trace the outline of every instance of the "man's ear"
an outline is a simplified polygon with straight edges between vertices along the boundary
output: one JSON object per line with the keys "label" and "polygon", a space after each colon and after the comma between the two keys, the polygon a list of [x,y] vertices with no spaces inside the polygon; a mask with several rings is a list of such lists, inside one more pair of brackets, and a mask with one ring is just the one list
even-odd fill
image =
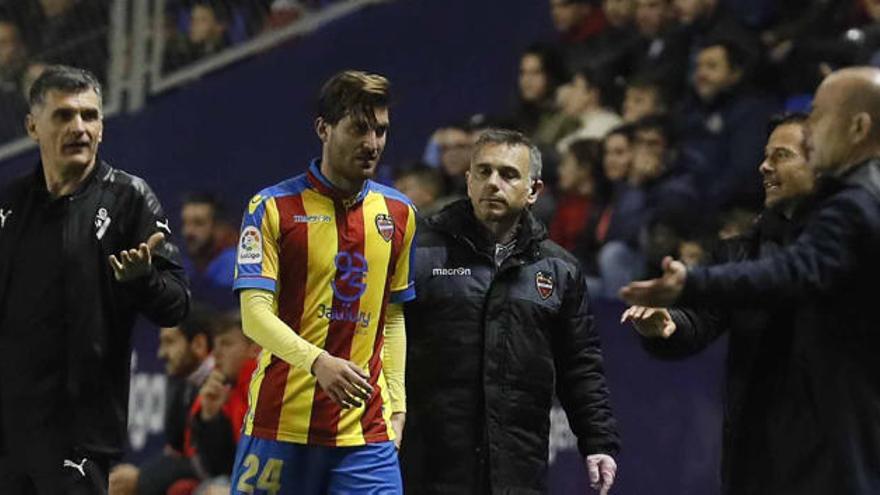
{"label": "man's ear", "polygon": [[533,205],[537,200],[540,194],[544,188],[544,184],[541,179],[537,179],[532,182],[529,191],[529,195],[527,201],[529,205]]}
{"label": "man's ear", "polygon": [[868,112],[860,112],[854,116],[851,123],[850,132],[853,143],[860,143],[869,138],[872,133],[874,125],[873,120]]}
{"label": "man's ear", "polygon": [[330,125],[325,121],[323,117],[317,117],[315,120],[315,129],[316,133],[321,141],[324,142],[328,141],[330,130]]}
{"label": "man's ear", "polygon": [[36,122],[34,116],[29,112],[26,117],[24,122],[27,133],[31,139],[35,141],[35,142],[39,142],[36,130]]}

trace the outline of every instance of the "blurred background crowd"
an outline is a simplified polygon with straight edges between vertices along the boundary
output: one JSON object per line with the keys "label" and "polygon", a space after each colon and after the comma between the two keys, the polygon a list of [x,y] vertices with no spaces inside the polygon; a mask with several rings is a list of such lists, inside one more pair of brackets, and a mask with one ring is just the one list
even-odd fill
{"label": "blurred background crowd", "polygon": [[592,279],[591,294],[614,297],[621,286],[636,278],[657,274],[663,256],[672,255],[690,264],[700,263],[715,241],[737,235],[749,226],[762,201],[763,191],[758,166],[762,163],[770,116],[781,113],[808,110],[812,92],[827,73],[841,66],[880,63],[880,2],[873,0],[845,1],[613,0],[549,0],[548,5],[558,38],[554,43],[536,43],[520,54],[517,99],[506,114],[462,116],[459,122],[443,123],[431,137],[421,160],[398,171],[396,186],[414,199],[424,213],[465,194],[463,175],[468,166],[469,150],[480,130],[488,126],[512,127],[528,134],[542,149],[545,162],[544,182],[549,187],[534,210],[549,227],[551,238],[578,256]]}

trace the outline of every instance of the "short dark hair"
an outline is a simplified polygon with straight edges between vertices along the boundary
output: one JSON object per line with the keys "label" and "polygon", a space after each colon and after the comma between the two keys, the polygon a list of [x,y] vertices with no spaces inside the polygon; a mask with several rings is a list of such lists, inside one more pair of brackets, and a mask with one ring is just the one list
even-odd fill
{"label": "short dark hair", "polygon": [[381,75],[352,70],[348,70],[337,73],[322,86],[319,97],[317,115],[330,125],[335,125],[348,114],[355,119],[375,124],[375,109],[388,106],[390,102],[390,83],[388,79]]}
{"label": "short dark hair", "polygon": [[564,59],[559,50],[549,44],[541,43],[535,43],[526,48],[519,59],[521,59],[528,55],[533,55],[540,59],[542,68],[548,82],[548,92],[552,97],[552,93],[557,87],[570,79],[570,75]]}
{"label": "short dark hair", "polygon": [[213,349],[213,336],[215,333],[219,315],[213,308],[202,303],[194,302],[186,318],[178,324],[177,328],[186,338],[190,343],[197,335],[204,334],[206,337],[209,349]]}
{"label": "short dark hair", "polygon": [[635,129],[635,125],[627,123],[629,124],[623,124],[613,128],[607,132],[603,139],[603,142],[613,135],[620,135],[624,137],[629,141],[633,140]]}
{"label": "short dark hair", "polygon": [[720,47],[724,49],[729,66],[733,69],[740,70],[745,74],[750,69],[752,61],[751,57],[745,47],[739,42],[731,38],[721,37],[711,37],[700,44],[700,51],[714,47]]}
{"label": "short dark hair", "polygon": [[771,116],[768,127],[768,136],[774,132],[779,127],[785,125],[794,124],[803,125],[807,122],[809,115],[803,112],[787,112],[785,113],[778,114]]}
{"label": "short dark hair", "polygon": [[633,135],[641,131],[659,131],[664,137],[668,147],[672,147],[676,141],[676,136],[671,122],[668,117],[661,115],[649,115],[633,123]]}
{"label": "short dark hair", "polygon": [[610,94],[613,83],[603,72],[588,65],[580,68],[575,71],[571,79],[572,82],[575,77],[579,75],[586,81],[587,85],[598,91],[599,95],[599,105],[605,105]]}
{"label": "short dark hair", "polygon": [[102,88],[100,83],[93,73],[87,70],[63,65],[49,65],[32,84],[29,94],[29,107],[33,108],[44,103],[46,94],[50,91],[55,90],[67,93],[79,93],[91,90],[97,94],[99,101],[102,101]]}
{"label": "short dark hair", "polygon": [[540,151],[532,141],[522,133],[515,130],[495,128],[490,128],[481,132],[474,146],[473,157],[484,147],[488,145],[525,146],[529,151],[529,175],[531,180],[537,180],[541,178],[542,168],[542,159]]}
{"label": "short dark hair", "polygon": [[216,322],[213,326],[213,337],[215,338],[220,335],[227,333],[232,330],[238,330],[243,332],[242,326],[241,313],[237,310],[231,310],[217,315]]}
{"label": "short dark hair", "polygon": [[221,218],[225,212],[224,204],[216,193],[205,191],[197,191],[184,194],[182,201],[182,207],[191,204],[207,204],[212,207],[215,220],[216,219]]}
{"label": "short dark hair", "polygon": [[626,89],[649,89],[654,90],[661,106],[664,110],[668,107],[669,97],[669,83],[665,82],[659,74],[652,72],[643,72],[635,75],[627,81],[625,85]]}

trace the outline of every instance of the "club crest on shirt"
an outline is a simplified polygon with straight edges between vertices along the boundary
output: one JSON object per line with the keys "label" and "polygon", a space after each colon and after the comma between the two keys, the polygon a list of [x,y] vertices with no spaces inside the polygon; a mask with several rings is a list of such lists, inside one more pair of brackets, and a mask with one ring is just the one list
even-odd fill
{"label": "club crest on shirt", "polygon": [[536,275],[535,282],[537,291],[541,298],[545,300],[551,296],[555,287],[555,283],[551,275],[540,271]]}
{"label": "club crest on shirt", "polygon": [[386,214],[378,214],[375,218],[375,224],[380,235],[386,242],[390,242],[395,232],[395,226],[392,218]]}
{"label": "club crest on shirt", "polygon": [[12,215],[12,210],[8,210],[3,208],[0,208],[0,228],[4,228],[8,218]]}
{"label": "club crest on shirt", "polygon": [[104,236],[108,228],[112,221],[106,208],[101,207],[98,211],[95,218],[96,236],[98,240],[101,240]]}
{"label": "club crest on shirt", "polygon": [[262,262],[263,253],[262,244],[262,238],[259,229],[254,226],[248,226],[243,229],[240,238],[238,248],[238,264],[258,264]]}

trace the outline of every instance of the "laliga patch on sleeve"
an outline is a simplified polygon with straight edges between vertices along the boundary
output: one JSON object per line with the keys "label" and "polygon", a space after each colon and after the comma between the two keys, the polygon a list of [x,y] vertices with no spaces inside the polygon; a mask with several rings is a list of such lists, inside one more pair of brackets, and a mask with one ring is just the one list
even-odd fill
{"label": "laliga patch on sleeve", "polygon": [[238,249],[238,264],[242,265],[249,264],[258,264],[262,262],[263,254],[262,241],[262,237],[259,229],[254,226],[246,226],[241,234]]}

